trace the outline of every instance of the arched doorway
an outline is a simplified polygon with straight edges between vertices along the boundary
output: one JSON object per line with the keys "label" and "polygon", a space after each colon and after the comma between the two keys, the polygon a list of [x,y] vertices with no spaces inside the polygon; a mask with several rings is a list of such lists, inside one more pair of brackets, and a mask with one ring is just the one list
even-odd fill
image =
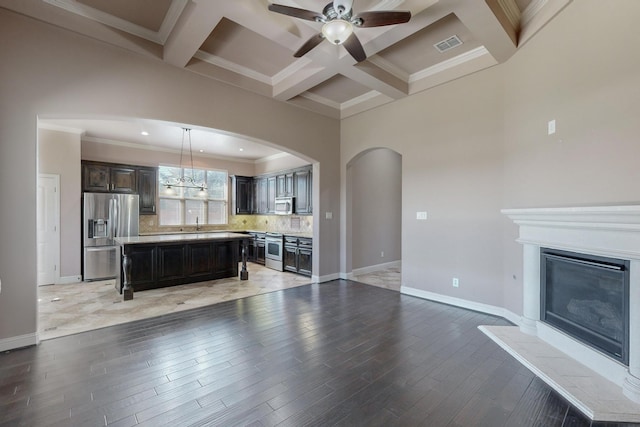
{"label": "arched doorway", "polygon": [[350,279],[373,285],[400,291],[402,200],[402,155],[388,148],[372,148],[357,155],[347,165],[347,191],[346,196],[347,208],[347,265]]}

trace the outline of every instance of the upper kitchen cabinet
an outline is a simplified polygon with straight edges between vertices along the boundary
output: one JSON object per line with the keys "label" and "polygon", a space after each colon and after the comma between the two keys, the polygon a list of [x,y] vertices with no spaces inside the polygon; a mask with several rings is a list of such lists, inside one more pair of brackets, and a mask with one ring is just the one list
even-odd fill
{"label": "upper kitchen cabinet", "polygon": [[82,162],[83,188],[83,192],[105,192],[126,193],[137,194],[136,168],[134,167],[104,163],[90,162]]}
{"label": "upper kitchen cabinet", "polygon": [[104,192],[134,194],[138,194],[140,202],[140,214],[156,214],[157,174],[156,168],[131,165],[116,164],[90,161],[82,161],[82,192]]}
{"label": "upper kitchen cabinet", "polygon": [[294,173],[292,172],[288,172],[286,173],[280,174],[276,176],[276,197],[293,197],[294,195],[293,187]]}
{"label": "upper kitchen cabinet", "polygon": [[110,176],[111,186],[110,191],[116,193],[124,193],[135,194],[138,192],[137,181],[137,171],[135,167],[127,166],[111,166]]}
{"label": "upper kitchen cabinet", "polygon": [[244,215],[253,213],[253,204],[254,198],[253,194],[254,190],[254,180],[252,177],[240,176],[231,176],[232,186],[232,213],[237,214]]}
{"label": "upper kitchen cabinet", "polygon": [[267,214],[275,214],[275,201],[277,189],[276,177],[272,176],[267,178]]}
{"label": "upper kitchen cabinet", "polygon": [[313,194],[312,189],[312,167],[307,167],[307,168],[296,170],[293,175],[293,195],[295,198],[295,213],[301,215],[309,215],[313,214],[312,203]]}
{"label": "upper kitchen cabinet", "polygon": [[268,191],[267,178],[263,177],[255,177],[253,184],[253,208],[252,213],[257,214],[268,214]]}
{"label": "upper kitchen cabinet", "polygon": [[150,168],[138,167],[138,190],[140,207],[138,212],[142,215],[156,214],[156,202],[157,180],[157,172],[156,168]]}

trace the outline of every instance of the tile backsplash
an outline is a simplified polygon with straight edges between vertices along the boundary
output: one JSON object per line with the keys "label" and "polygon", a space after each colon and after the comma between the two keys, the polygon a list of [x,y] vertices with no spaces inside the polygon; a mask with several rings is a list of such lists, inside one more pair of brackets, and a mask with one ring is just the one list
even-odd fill
{"label": "tile backsplash", "polygon": [[[244,231],[242,230],[255,230],[277,232],[295,232],[312,233],[313,227],[313,216],[283,215],[230,215],[228,219],[228,224],[224,225],[203,225],[199,228],[203,231],[230,230]],[[141,234],[152,233],[171,233],[183,231],[187,232],[191,231],[195,231],[195,225],[183,226],[158,226],[158,215],[141,215],[139,222],[139,230]]]}

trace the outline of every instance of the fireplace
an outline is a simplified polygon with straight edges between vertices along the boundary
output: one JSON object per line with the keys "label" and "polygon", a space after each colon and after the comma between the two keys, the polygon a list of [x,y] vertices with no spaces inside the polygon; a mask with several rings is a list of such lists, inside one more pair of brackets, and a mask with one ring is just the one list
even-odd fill
{"label": "fireplace", "polygon": [[[640,305],[628,301],[640,301],[640,205],[506,209],[501,211],[519,227],[518,243],[523,245],[523,296],[522,315],[518,323],[520,332],[540,339],[618,386],[628,399],[640,403]],[[575,264],[592,265],[585,275],[604,277],[600,280],[589,279],[563,286],[562,290],[587,283],[587,288],[579,291],[579,296],[573,304],[563,296],[554,296],[559,300],[564,299],[564,308],[557,309],[557,316],[572,328],[581,332],[590,329],[599,345],[585,345],[585,336],[578,336],[555,323],[549,322],[548,309],[541,300],[542,292],[548,293],[546,279],[550,262],[550,275],[573,276]],[[602,324],[600,328],[585,328],[585,316],[578,320],[570,313],[581,311],[586,304],[595,311],[594,295],[612,305],[600,305],[597,310],[611,312],[594,322]],[[621,274],[625,290],[616,289],[609,300],[611,283],[620,280]],[[618,315],[625,320],[623,327],[615,325]],[[542,254],[551,251],[545,259]],[[555,265],[559,258],[566,258]],[[553,299],[555,290],[550,293]]]}
{"label": "fireplace", "polygon": [[545,248],[541,248],[540,271],[541,289],[541,302],[540,320],[566,333],[589,346],[628,366],[628,356],[629,262],[624,260]]}

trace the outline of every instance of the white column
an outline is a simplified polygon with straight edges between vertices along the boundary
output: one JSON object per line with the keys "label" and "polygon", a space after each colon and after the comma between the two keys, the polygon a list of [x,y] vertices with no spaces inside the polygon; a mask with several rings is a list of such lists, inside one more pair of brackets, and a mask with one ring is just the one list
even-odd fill
{"label": "white column", "polygon": [[633,301],[640,301],[640,260],[631,260],[630,266],[629,301],[629,364],[627,374],[623,384],[623,392],[627,398],[636,402],[640,403],[640,307]]}
{"label": "white column", "polygon": [[523,246],[523,316],[520,328],[522,332],[532,335],[537,335],[537,323],[540,319],[540,250],[539,246],[525,243]]}

